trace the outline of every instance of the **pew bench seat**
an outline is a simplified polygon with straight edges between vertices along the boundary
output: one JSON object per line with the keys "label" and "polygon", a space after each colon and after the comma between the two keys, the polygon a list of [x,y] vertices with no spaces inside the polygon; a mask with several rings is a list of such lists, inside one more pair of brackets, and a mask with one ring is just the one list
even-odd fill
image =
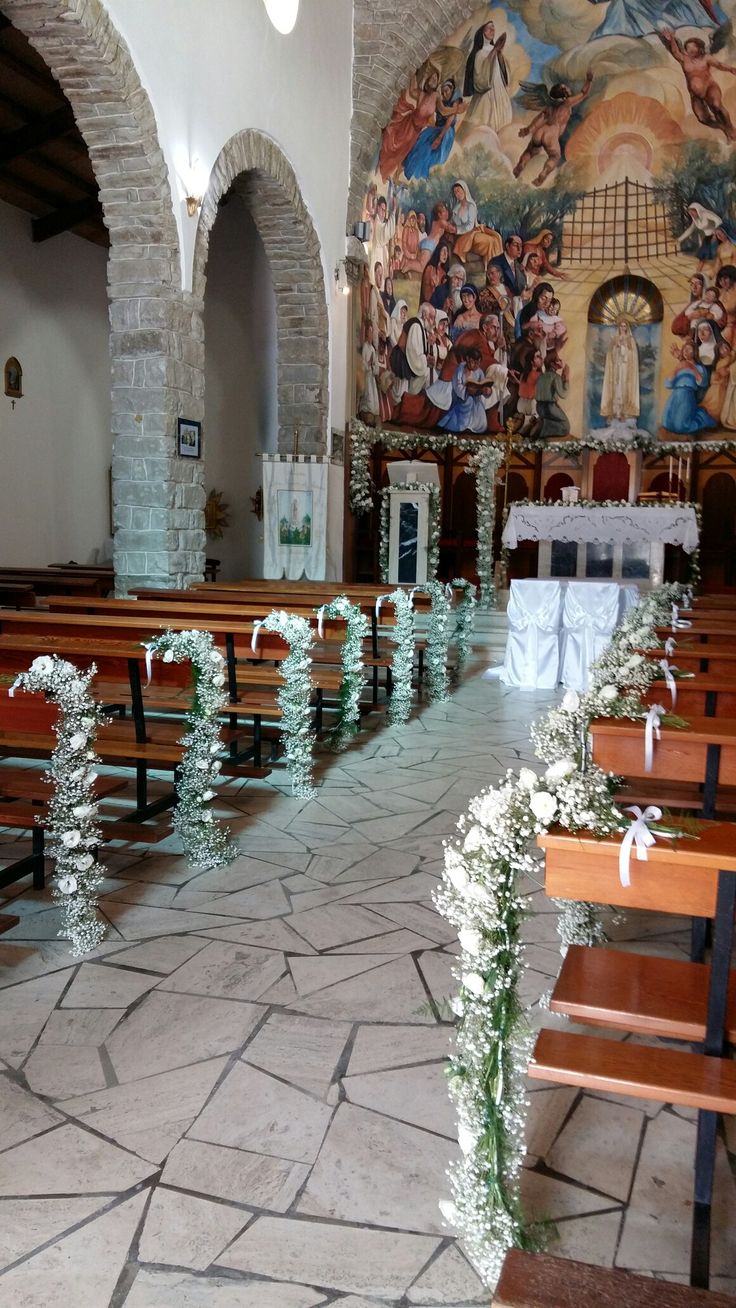
{"label": "pew bench seat", "polygon": [[492,1308],[590,1308],[591,1304],[598,1308],[733,1308],[734,1300],[729,1296],[680,1284],[642,1276],[626,1271],[595,1266],[563,1258],[511,1249],[507,1254],[492,1301]]}

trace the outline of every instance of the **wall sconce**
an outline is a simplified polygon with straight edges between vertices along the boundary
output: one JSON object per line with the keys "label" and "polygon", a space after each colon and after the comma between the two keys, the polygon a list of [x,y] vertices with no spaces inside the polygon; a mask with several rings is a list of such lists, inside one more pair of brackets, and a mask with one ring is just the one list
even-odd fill
{"label": "wall sconce", "polygon": [[186,207],[187,215],[191,218],[196,217],[202,205],[209,179],[208,171],[197,156],[192,156],[186,151],[181,151],[175,165],[179,188],[179,193]]}
{"label": "wall sconce", "polygon": [[350,285],[346,265],[346,261],[343,259],[338,262],[335,271],[335,279],[338,290],[345,296],[349,295],[350,291]]}
{"label": "wall sconce", "polygon": [[188,217],[195,217],[202,204],[202,197],[195,197],[191,195],[185,196],[185,201]]}
{"label": "wall sconce", "polygon": [[352,233],[359,241],[365,243],[369,240],[370,230],[370,226],[368,222],[364,221],[354,223]]}

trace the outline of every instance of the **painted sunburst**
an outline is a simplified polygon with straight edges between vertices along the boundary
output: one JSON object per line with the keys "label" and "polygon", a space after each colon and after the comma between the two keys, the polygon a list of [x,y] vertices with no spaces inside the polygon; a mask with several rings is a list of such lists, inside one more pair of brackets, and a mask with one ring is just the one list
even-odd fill
{"label": "painted sunburst", "polygon": [[229,524],[229,507],[223,499],[223,492],[213,489],[208,494],[205,506],[205,527],[207,535],[214,539],[222,539],[225,529]]}
{"label": "painted sunburst", "polygon": [[630,274],[622,274],[608,281],[597,290],[590,303],[588,317],[590,322],[613,326],[623,319],[627,320],[632,326],[661,321],[663,314],[663,304],[661,295],[655,286],[645,278]]}
{"label": "painted sunburst", "polygon": [[594,106],[571,137],[566,149],[566,157],[581,169],[587,181],[597,184],[617,182],[626,178],[648,184],[661,164],[674,153],[683,140],[682,130],[664,106],[653,98],[623,92]]}

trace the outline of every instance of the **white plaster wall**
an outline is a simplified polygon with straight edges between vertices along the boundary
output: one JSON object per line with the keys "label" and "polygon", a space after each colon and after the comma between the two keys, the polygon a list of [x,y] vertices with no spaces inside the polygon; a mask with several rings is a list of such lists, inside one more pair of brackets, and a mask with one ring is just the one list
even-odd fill
{"label": "white plaster wall", "polygon": [[278,426],[276,399],[276,305],[268,260],[245,201],[234,195],[220,210],[211,233],[205,306],[206,363],[203,438],[206,490],[221,490],[229,507],[230,522],[222,539],[207,538],[207,555],[220,559],[222,565],[218,580],[263,576],[263,528],[251,510],[250,498],[262,482],[262,467],[258,452],[277,450]]}
{"label": "white plaster wall", "polygon": [[11,354],[18,358],[23,369],[23,396],[11,410],[11,401],[0,393],[0,561],[3,566],[43,564],[71,560],[90,562],[109,534],[108,470],[111,463],[109,331],[106,286],[107,251],[68,233],[34,246],[30,237],[30,216],[0,202],[0,369]]}
{"label": "white plaster wall", "polygon": [[[280,35],[271,24],[261,0],[105,0],[110,16],[128,45],[140,77],[150,96],[171,178],[182,245],[184,284],[189,287],[196,222],[187,217],[183,201],[188,160],[197,160],[201,176],[196,193],[201,194],[220,150],[235,133],[247,128],[256,128],[275,139],[294,169],[321,242],[332,341],[345,330],[343,297],[333,295],[335,265],[345,252],[345,219],[349,169],[352,43],[352,3],[348,0],[301,0],[296,26],[289,36]],[[344,424],[344,368],[331,368],[332,426]]]}

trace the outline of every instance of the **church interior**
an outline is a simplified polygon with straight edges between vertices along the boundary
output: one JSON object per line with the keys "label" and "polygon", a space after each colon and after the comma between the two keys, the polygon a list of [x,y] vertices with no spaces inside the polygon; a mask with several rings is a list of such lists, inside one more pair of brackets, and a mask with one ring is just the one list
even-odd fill
{"label": "church interior", "polygon": [[0,1308],[580,1308],[725,1308],[736,1303],[736,985],[736,164],[736,0],[185,0],[0,0],[0,1206]]}

